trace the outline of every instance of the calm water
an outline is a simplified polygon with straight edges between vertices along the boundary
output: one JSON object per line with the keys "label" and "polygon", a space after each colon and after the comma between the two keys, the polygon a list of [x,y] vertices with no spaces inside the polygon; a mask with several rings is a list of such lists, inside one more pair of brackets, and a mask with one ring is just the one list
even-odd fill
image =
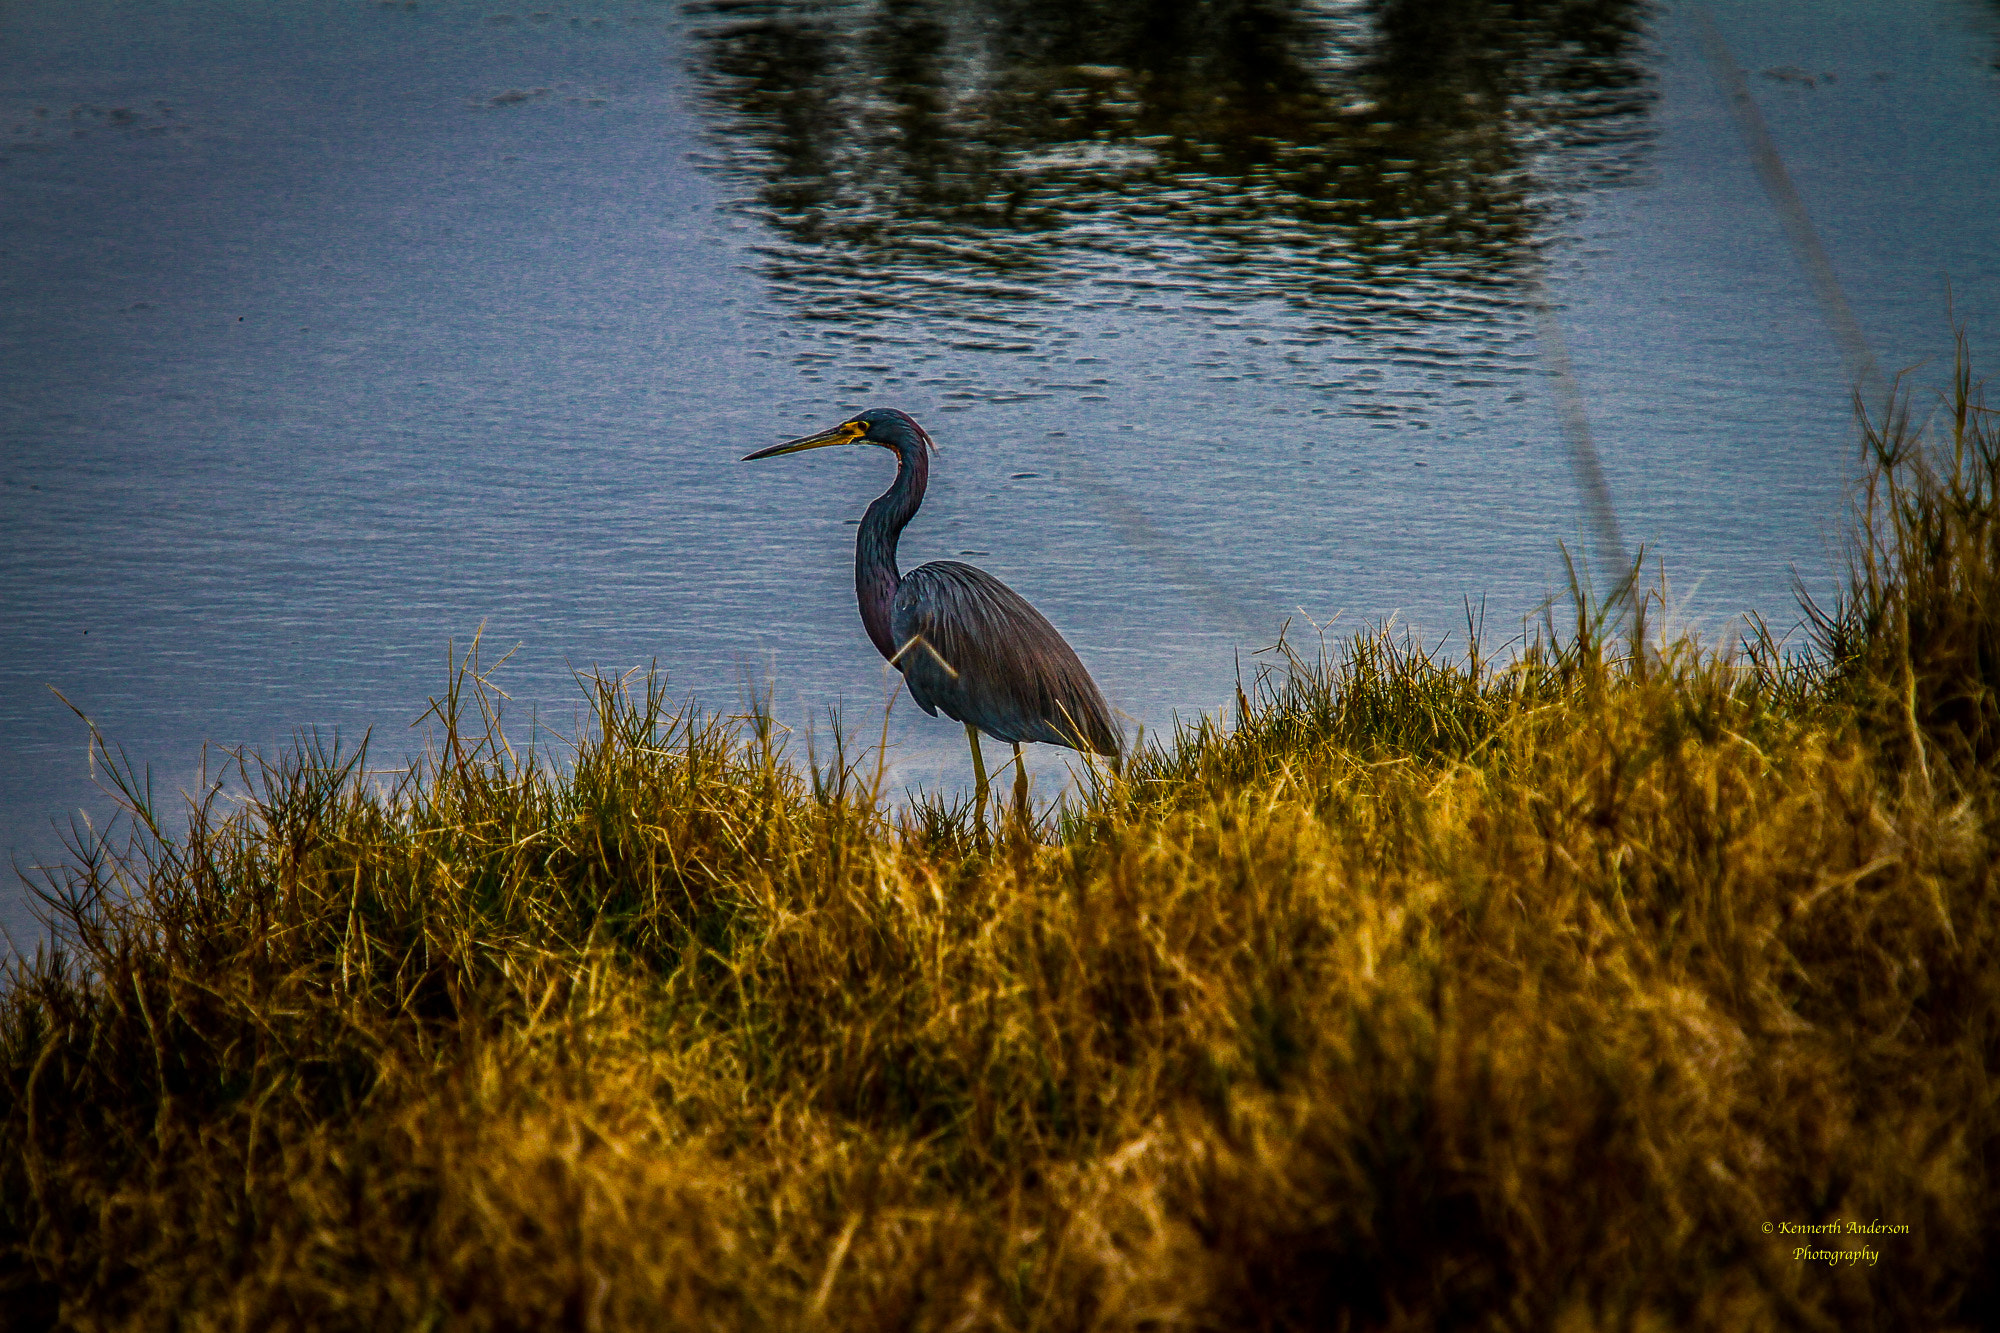
{"label": "calm water", "polygon": [[[850,525],[889,475],[872,450],[739,465],[740,454],[872,404],[905,406],[945,449],[904,558],[969,557],[1026,592],[1069,636],[1117,706],[1152,729],[1224,702],[1237,668],[1288,616],[1355,626],[1393,615],[1433,636],[1458,629],[1469,597],[1501,639],[1563,578],[1558,541],[1608,563],[1612,529],[1662,560],[1686,620],[1719,630],[1746,609],[1791,622],[1790,576],[1826,587],[1853,445],[1841,340],[1726,91],[1737,67],[1872,356],[1893,370],[1947,349],[1946,287],[1990,365],[2000,341],[2000,6],[1968,0],[1731,4],[1218,3],[568,4],[131,5],[49,0],[0,10],[0,736],[0,839],[21,864],[50,859],[73,812],[104,818],[62,690],[171,792],[191,781],[204,740],[273,747],[301,726],[366,730],[389,763],[443,677],[446,644],[485,625],[516,713],[568,730],[578,698],[570,669],[660,663],[678,689],[724,709],[767,680],[782,717],[802,727],[836,702],[872,730],[889,686],[853,612]],[[960,729],[901,702],[890,725],[900,784],[965,781]],[[1054,751],[1035,767],[1045,794],[1065,772]],[[9,888],[0,918],[20,931],[27,913]]]}

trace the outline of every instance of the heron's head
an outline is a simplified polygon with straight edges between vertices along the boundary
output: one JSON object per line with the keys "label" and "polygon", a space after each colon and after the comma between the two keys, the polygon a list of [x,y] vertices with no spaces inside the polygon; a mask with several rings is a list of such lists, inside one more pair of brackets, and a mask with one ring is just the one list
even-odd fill
{"label": "heron's head", "polygon": [[761,449],[745,456],[744,462],[833,445],[870,444],[887,448],[902,456],[934,450],[936,446],[925,430],[906,413],[892,408],[875,408],[859,414],[828,430]]}

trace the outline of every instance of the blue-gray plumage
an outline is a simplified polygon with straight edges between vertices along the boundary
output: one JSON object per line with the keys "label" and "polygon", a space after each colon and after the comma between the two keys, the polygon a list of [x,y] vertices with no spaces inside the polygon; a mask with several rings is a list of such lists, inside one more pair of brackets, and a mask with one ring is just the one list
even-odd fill
{"label": "blue-gray plumage", "polygon": [[1115,756],[1121,747],[1118,729],[1102,696],[1073,650],[1041,613],[992,575],[953,560],[927,563],[902,576],[896,565],[897,538],[918,510],[927,486],[932,440],[910,416],[895,409],[873,409],[826,431],[754,452],[745,461],[832,445],[866,442],[893,450],[899,460],[896,480],[869,507],[856,537],[856,593],[865,629],[880,652],[902,672],[912,698],[930,715],[940,711],[966,725],[972,746],[982,818],[987,785],[977,732],[1015,744],[1017,797],[1025,804],[1025,774],[1019,768],[1019,743],[1042,742]]}
{"label": "blue-gray plumage", "polygon": [[910,645],[899,662],[912,698],[931,715],[940,711],[1001,741],[1046,743],[1117,754],[1118,737],[1100,693],[1076,655],[1051,624],[1023,598],[990,574],[957,561],[938,561],[922,565],[903,578],[894,598],[891,623],[895,642]]}

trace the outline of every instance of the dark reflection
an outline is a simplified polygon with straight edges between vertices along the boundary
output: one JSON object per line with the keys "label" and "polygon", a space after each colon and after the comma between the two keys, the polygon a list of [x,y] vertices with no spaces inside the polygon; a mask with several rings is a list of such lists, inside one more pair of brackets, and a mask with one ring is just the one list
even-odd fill
{"label": "dark reflection", "polygon": [[1295,0],[896,0],[854,5],[719,0],[699,5],[704,71],[730,165],[756,173],[758,210],[776,238],[767,255],[779,289],[822,318],[870,317],[887,303],[931,317],[1007,322],[1046,296],[1147,300],[1276,296],[1338,314],[1341,326],[1452,314],[1505,297],[1536,222],[1584,184],[1632,170],[1650,96],[1640,60],[1643,5],[1632,0],[1394,0],[1314,5]]}

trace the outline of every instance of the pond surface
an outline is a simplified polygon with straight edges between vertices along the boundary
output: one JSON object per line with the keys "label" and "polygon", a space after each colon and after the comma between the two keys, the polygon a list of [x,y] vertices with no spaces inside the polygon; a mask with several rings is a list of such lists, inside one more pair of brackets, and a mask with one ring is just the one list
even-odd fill
{"label": "pond surface", "polygon": [[[1745,610],[1793,623],[1791,580],[1830,587],[1854,449],[1848,385],[1872,365],[1934,381],[1951,342],[1946,294],[1990,365],[2000,334],[2000,7],[1977,0],[1879,0],[1842,4],[1019,2],[416,4],[113,3],[45,0],[0,11],[0,735],[0,838],[21,866],[56,858],[70,817],[105,818],[70,699],[171,793],[193,784],[204,741],[273,749],[304,726],[372,740],[385,767],[405,753],[448,656],[482,625],[517,731],[574,724],[577,669],[659,664],[677,692],[726,711],[768,684],[780,717],[802,730],[839,703],[853,732],[874,734],[891,685],[853,610],[851,526],[890,475],[876,451],[832,450],[752,465],[739,455],[875,404],[905,407],[943,447],[903,561],[963,557],[1007,579],[1062,628],[1119,709],[1154,732],[1219,705],[1282,624],[1397,622],[1461,642],[1469,602],[1496,646],[1564,582],[1563,543],[1602,573],[1642,544],[1670,579],[1679,619],[1720,635]],[[903,701],[890,716],[894,786],[965,786],[962,732]],[[1067,770],[1056,750],[1034,756],[1038,792],[1053,795]],[[7,887],[0,922],[27,929],[26,900]]]}

